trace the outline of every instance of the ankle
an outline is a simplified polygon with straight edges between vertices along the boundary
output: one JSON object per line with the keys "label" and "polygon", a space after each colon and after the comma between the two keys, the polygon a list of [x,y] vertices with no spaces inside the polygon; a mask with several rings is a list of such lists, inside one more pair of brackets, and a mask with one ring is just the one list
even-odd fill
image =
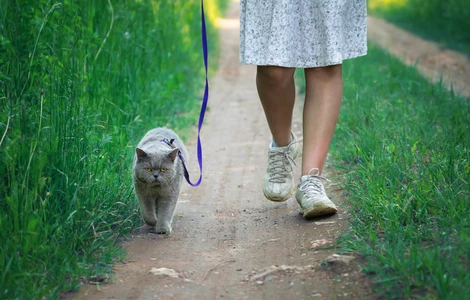
{"label": "ankle", "polygon": [[302,168],[301,175],[301,177],[306,176],[321,176],[322,172],[322,168],[315,167],[313,168]]}
{"label": "ankle", "polygon": [[291,144],[295,139],[295,138],[292,131],[288,137],[288,138],[279,139],[279,136],[277,140],[273,137],[272,140],[271,146],[274,147],[285,147]]}

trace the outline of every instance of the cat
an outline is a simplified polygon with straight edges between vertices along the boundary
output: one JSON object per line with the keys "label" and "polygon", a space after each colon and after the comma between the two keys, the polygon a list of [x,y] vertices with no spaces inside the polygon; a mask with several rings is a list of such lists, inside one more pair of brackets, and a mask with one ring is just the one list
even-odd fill
{"label": "cat", "polygon": [[149,130],[139,143],[135,151],[133,166],[133,180],[135,192],[139,202],[144,222],[152,227],[149,232],[160,234],[169,234],[172,230],[172,221],[174,213],[181,190],[184,173],[182,158],[187,165],[188,159],[188,155],[184,144],[175,132],[170,129],[162,127]]}

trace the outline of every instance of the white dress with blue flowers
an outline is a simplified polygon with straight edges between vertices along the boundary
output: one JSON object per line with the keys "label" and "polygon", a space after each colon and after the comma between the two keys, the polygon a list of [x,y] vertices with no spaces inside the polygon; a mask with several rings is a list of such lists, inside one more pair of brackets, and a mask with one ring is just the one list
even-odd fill
{"label": "white dress with blue flowers", "polygon": [[341,64],[343,60],[365,55],[367,51],[367,15],[366,0],[240,0],[240,61],[247,64],[307,68]]}

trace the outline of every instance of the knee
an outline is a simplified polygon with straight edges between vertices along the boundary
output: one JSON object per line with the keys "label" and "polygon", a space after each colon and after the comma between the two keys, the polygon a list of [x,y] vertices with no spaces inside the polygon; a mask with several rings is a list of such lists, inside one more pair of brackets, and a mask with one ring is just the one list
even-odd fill
{"label": "knee", "polygon": [[339,64],[338,65],[334,65],[322,67],[308,68],[305,69],[305,74],[307,78],[310,77],[314,78],[318,80],[324,79],[325,80],[331,79],[342,76],[342,66],[343,65]]}
{"label": "knee", "polygon": [[295,73],[295,68],[290,68],[274,66],[257,66],[257,81],[267,85],[274,86],[283,86],[290,83],[293,79],[294,71]]}

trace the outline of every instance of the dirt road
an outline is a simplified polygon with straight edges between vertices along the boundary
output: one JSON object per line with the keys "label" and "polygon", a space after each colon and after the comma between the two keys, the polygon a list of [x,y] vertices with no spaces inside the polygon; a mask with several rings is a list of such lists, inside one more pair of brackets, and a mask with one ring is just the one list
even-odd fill
{"label": "dirt road", "polygon": [[[325,247],[333,244],[347,223],[339,188],[335,186],[329,187],[332,198],[339,206],[339,213],[329,218],[306,221],[302,218],[294,198],[279,204],[264,199],[261,185],[267,161],[267,151],[270,135],[255,86],[255,67],[242,65],[238,61],[238,46],[239,26],[238,3],[231,2],[232,6],[226,19],[220,20],[222,48],[220,71],[211,81],[210,111],[205,120],[201,136],[204,152],[204,177],[202,185],[196,188],[185,185],[175,215],[172,234],[168,236],[140,233],[125,241],[124,246],[129,253],[125,261],[114,266],[115,276],[111,282],[98,287],[90,284],[82,286],[78,292],[67,296],[76,299],[245,299],[336,299],[367,298],[369,291],[356,265],[343,263],[321,264],[327,257],[335,253],[335,249],[325,250],[316,250],[314,245]],[[166,275],[152,275],[152,268],[167,268]],[[187,145],[192,159],[196,159],[194,142]],[[294,129],[299,136],[301,124],[297,122]],[[296,112],[299,121],[300,106]],[[197,169],[192,174],[197,175]]]}
{"label": "dirt road", "polygon": [[443,82],[448,89],[452,87],[456,94],[466,97],[470,97],[470,59],[464,55],[455,51],[443,48],[437,44],[418,37],[383,20],[369,16],[368,19],[368,39],[377,43],[394,55],[398,57],[404,62],[409,65],[415,65],[422,75],[434,82],[439,82],[442,77]]}
{"label": "dirt road", "polygon": [[[128,258],[114,267],[115,275],[111,282],[99,286],[88,284],[82,286],[78,292],[67,295],[68,299],[299,299],[377,299],[370,291],[368,281],[359,271],[356,258],[350,263],[340,262],[326,263],[327,258],[336,253],[335,249],[317,249],[331,246],[347,226],[347,214],[339,187],[333,184],[327,187],[328,192],[339,208],[338,214],[327,218],[305,221],[300,214],[294,199],[279,204],[268,201],[263,196],[261,183],[267,161],[267,148],[270,135],[255,88],[255,67],[243,65],[238,62],[238,3],[233,2],[226,19],[219,20],[222,45],[220,69],[217,75],[211,79],[210,111],[206,118],[202,131],[204,154],[204,179],[201,187],[195,188],[185,185],[177,209],[171,235],[163,236],[139,232],[122,244],[128,252]],[[401,33],[385,26],[376,20],[372,20],[371,38],[384,45],[397,55],[404,55],[413,43],[414,37],[397,38]],[[445,54],[446,60],[444,64],[433,64],[432,58],[441,49],[435,48],[433,54],[421,54],[429,56],[418,63],[429,69],[428,75],[439,74],[457,70],[449,77],[458,80],[463,79],[457,89],[467,93],[466,85],[470,76],[463,74],[460,57],[454,62],[455,55]],[[300,107],[296,108],[294,131],[301,137]],[[191,158],[196,159],[194,139],[188,146]],[[413,64],[418,57],[412,56],[405,61]],[[421,44],[420,49],[428,48],[428,44]],[[331,170],[327,169],[327,173],[332,177]],[[197,169],[191,173],[196,177]]]}

